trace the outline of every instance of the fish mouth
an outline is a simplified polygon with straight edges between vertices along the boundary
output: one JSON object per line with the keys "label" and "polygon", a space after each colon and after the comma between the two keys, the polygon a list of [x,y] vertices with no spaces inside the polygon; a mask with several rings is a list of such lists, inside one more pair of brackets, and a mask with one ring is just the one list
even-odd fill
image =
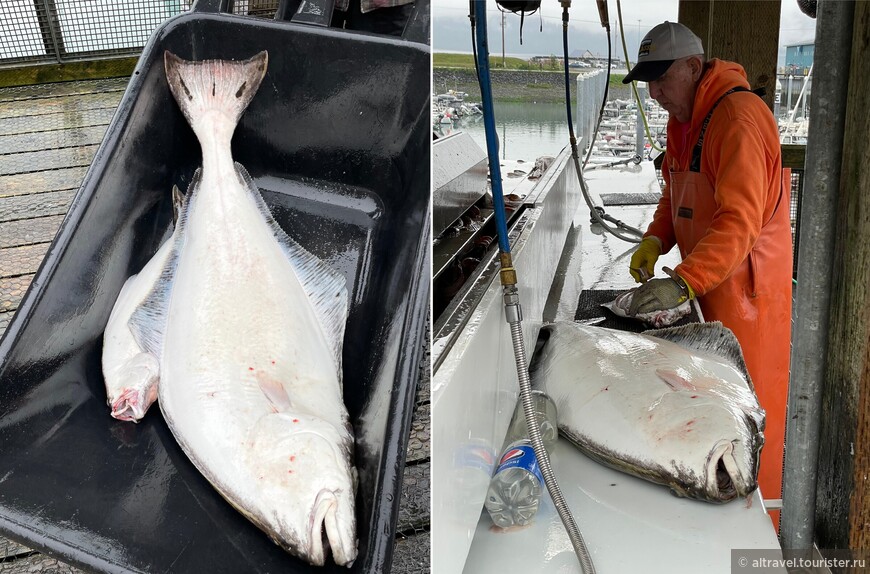
{"label": "fish mouth", "polygon": [[750,491],[746,487],[745,481],[734,457],[734,445],[731,441],[723,440],[716,444],[712,450],[707,461],[707,495],[715,501],[727,502],[739,496],[746,496]]}
{"label": "fish mouth", "polygon": [[131,388],[127,388],[111,405],[111,416],[119,420],[137,423],[144,415],[144,392]]}
{"label": "fish mouth", "polygon": [[335,564],[350,566],[356,556],[356,545],[353,535],[344,535],[339,514],[339,496],[335,491],[323,489],[318,494],[309,517],[309,556],[312,564],[320,566],[325,563],[325,548],[330,547]]}
{"label": "fish mouth", "polygon": [[736,497],[737,490],[731,477],[722,459],[717,462],[716,472],[717,488],[720,495],[729,499]]}

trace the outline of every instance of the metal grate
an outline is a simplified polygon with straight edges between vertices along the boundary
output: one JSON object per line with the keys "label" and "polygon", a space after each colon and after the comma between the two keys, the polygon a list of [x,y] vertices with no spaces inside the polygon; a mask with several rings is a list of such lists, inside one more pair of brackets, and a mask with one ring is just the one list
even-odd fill
{"label": "metal grate", "polygon": [[797,277],[798,240],[799,236],[798,232],[800,223],[800,202],[803,186],[804,170],[792,168],[791,173],[790,213],[793,253],[793,278]]}
{"label": "metal grate", "polygon": [[[155,29],[165,20],[190,9],[192,0],[0,0],[0,68],[25,65],[137,55]],[[238,0],[233,3],[233,14],[272,18],[277,11],[279,0]]]}

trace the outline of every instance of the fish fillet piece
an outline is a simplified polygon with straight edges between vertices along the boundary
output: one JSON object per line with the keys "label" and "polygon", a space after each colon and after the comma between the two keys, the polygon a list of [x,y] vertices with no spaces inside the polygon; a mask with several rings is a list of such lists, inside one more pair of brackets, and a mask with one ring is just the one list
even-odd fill
{"label": "fish fillet piece", "polygon": [[633,289],[621,294],[612,301],[601,305],[620,317],[639,320],[655,328],[661,328],[670,326],[691,313],[691,302],[687,300],[676,307],[671,309],[658,310],[647,313],[639,313],[633,316],[628,314],[631,305],[632,299],[637,289]]}
{"label": "fish fillet piece", "polygon": [[539,341],[544,341],[530,368],[533,385],[551,396],[557,405],[560,433],[584,452],[605,465],[669,487],[677,495],[718,503],[750,495],[757,487],[758,458],[763,444],[764,413],[757,400],[734,334],[717,322],[662,329],[638,334],[565,322],[544,326]]}
{"label": "fish fillet piece", "polygon": [[[175,240],[176,228],[171,235],[161,246],[139,273],[128,278],[120,292],[108,320],[104,335],[102,364],[108,404],[111,409],[111,416],[120,420],[138,422],[157,398],[157,387],[159,379],[159,364],[157,356],[143,350],[135,339],[128,323],[132,315],[154,288],[161,275]],[[179,189],[175,185],[172,190],[173,212],[175,221],[182,209],[184,199]],[[198,172],[194,176],[194,180],[198,178]]]}
{"label": "fish fillet piece", "polygon": [[[188,201],[178,223],[179,232],[158,285],[132,318],[140,345],[160,356],[159,404],[167,424],[187,456],[223,497],[285,549],[312,564],[323,565],[330,550],[335,563],[350,566],[357,553],[355,502],[356,472],[352,463],[353,439],[347,410],[342,400],[341,359],[348,300],[345,278],[299,246],[278,227],[246,170],[232,160],[230,142],[236,123],[256,91],[266,71],[267,55],[263,52],[248,60],[236,62],[215,60],[188,62],[166,52],[165,65],[169,87],[202,146],[202,179],[188,191]],[[149,335],[162,324],[167,325],[162,338]]]}

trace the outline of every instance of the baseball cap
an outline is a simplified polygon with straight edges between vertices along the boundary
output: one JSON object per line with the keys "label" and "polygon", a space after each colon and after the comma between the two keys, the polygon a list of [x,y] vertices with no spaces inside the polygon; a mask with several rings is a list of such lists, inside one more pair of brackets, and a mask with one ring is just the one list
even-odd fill
{"label": "baseball cap", "polygon": [[651,29],[641,41],[638,54],[638,62],[623,80],[624,85],[635,80],[648,82],[660,78],[676,59],[694,55],[703,55],[704,51],[701,41],[690,29],[680,23],[664,22]]}

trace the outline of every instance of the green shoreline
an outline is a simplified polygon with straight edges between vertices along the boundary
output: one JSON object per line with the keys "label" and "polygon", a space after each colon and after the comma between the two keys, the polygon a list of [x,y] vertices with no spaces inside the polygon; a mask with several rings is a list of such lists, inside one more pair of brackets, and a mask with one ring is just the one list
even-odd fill
{"label": "green shoreline", "polygon": [[[563,103],[565,99],[564,71],[503,70],[494,68],[491,72],[492,93],[494,101],[521,103]],[[480,91],[474,69],[451,67],[434,67],[433,72],[433,95],[441,94],[453,90],[467,93],[466,100],[478,102],[481,98]],[[624,74],[611,74],[608,92],[608,99],[620,98],[627,99],[631,97],[630,87],[621,83]],[[576,100],[576,72],[570,72],[572,100]]]}
{"label": "green shoreline", "polygon": [[[511,57],[503,59],[499,56],[490,55],[489,60],[493,97],[494,101],[514,103],[563,103],[565,99],[564,72],[561,58],[554,56],[534,61]],[[470,101],[480,101],[480,91],[476,75],[474,60],[471,54],[434,53],[432,58],[433,64],[433,95],[444,93],[451,89],[468,93],[466,99]],[[630,86],[621,84],[626,72],[615,73],[611,72],[607,99],[619,98],[626,99],[631,97]],[[575,92],[576,78],[578,74],[592,71],[591,68],[571,68],[569,72],[572,91],[572,100],[576,98]]]}

